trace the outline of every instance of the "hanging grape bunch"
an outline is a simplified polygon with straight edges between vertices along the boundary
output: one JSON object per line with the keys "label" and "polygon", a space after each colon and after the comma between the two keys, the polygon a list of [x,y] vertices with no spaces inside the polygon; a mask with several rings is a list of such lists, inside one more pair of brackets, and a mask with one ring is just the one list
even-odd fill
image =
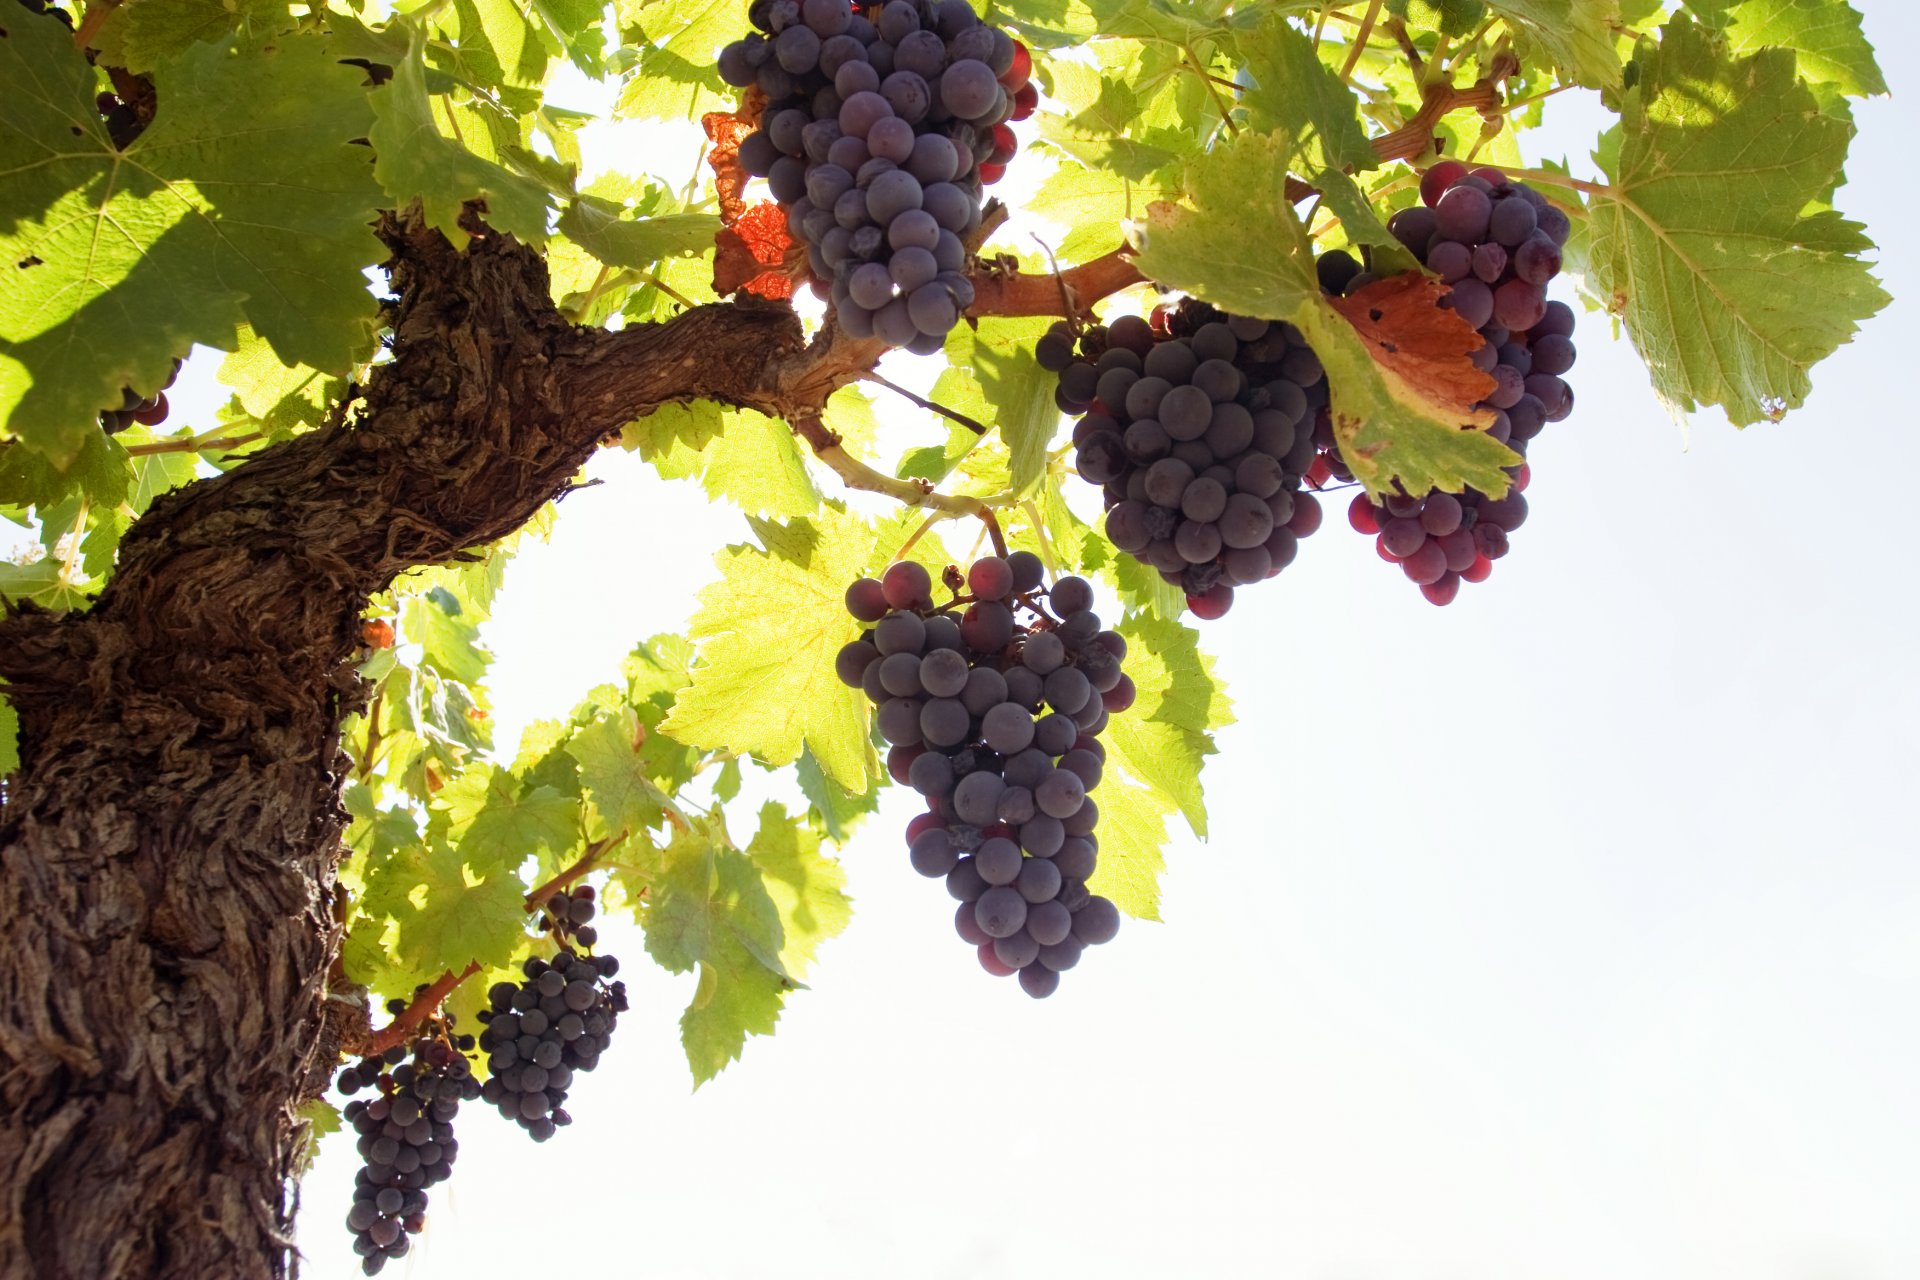
{"label": "hanging grape bunch", "polygon": [[169,405],[165,390],[173,386],[183,362],[176,357],[172,362],[172,371],[158,392],[150,397],[144,397],[130,388],[123,388],[123,403],[119,409],[102,413],[100,417],[101,426],[109,434],[115,434],[136,423],[149,426],[157,426],[165,420],[169,412]]}
{"label": "hanging grape bunch", "polygon": [[907,825],[911,865],[925,877],[943,877],[958,906],[954,925],[990,974],[1018,974],[1021,987],[1034,998],[1050,996],[1085,948],[1116,936],[1120,918],[1114,903],[1086,889],[1097,863],[1097,803],[1088,795],[1101,780],[1105,751],[1097,739],[1111,715],[1131,707],[1136,690],[1121,668],[1127,644],[1092,612],[1092,589],[1084,579],[1065,576],[1043,591],[1044,567],[1030,552],[977,560],[964,576],[948,570],[952,599],[935,608],[929,572],[913,562],[896,563],[878,580],[862,578],[847,589],[848,609],[869,630],[838,654],[837,675],[875,702],[879,729],[891,745],[889,773],[927,798],[928,810]]}
{"label": "hanging grape bunch", "polygon": [[[1561,421],[1573,411],[1573,393],[1562,377],[1575,363],[1573,310],[1564,303],[1545,299],[1546,286],[1558,273],[1571,223],[1539,193],[1489,167],[1474,170],[1452,161],[1436,164],[1422,175],[1422,204],[1394,214],[1388,229],[1452,289],[1441,301],[1475,326],[1485,339],[1472,362],[1495,379],[1495,388],[1478,407],[1494,411],[1487,432],[1523,456],[1547,423]],[[1483,582],[1527,516],[1528,466],[1510,468],[1514,487],[1497,501],[1472,488],[1463,493],[1389,494],[1377,502],[1362,492],[1349,507],[1349,522],[1360,532],[1376,535],[1379,554],[1400,567],[1432,604],[1445,605],[1456,597],[1461,582]],[[1349,255],[1335,251],[1319,260],[1321,283],[1334,293],[1354,292],[1371,279]],[[1352,478],[1325,427],[1317,437],[1332,474]]]}
{"label": "hanging grape bunch", "polygon": [[[460,1102],[481,1096],[464,1051],[475,1047],[472,1036],[451,1037],[447,1019],[406,1047],[396,1046],[342,1070],[336,1083],[349,1096],[371,1086],[377,1096],[348,1102],[342,1115],[358,1136],[357,1149],[364,1163],[356,1175],[352,1204],[346,1221],[366,1275],[378,1274],[388,1259],[406,1255],[410,1247],[409,1235],[421,1229],[427,1205],[426,1189],[448,1178],[459,1150],[452,1127]],[[394,1002],[404,1011],[405,1001]]]}
{"label": "hanging grape bunch", "polygon": [[522,967],[523,980],[497,982],[489,991],[479,1048],[487,1053],[489,1077],[479,1095],[541,1142],[572,1120],[563,1105],[576,1072],[591,1071],[609,1046],[617,1015],[628,1008],[623,982],[611,981],[619,968],[615,957],[582,954],[596,942],[594,889],[583,885],[548,899],[543,926],[563,940],[552,960],[531,956]]}
{"label": "hanging grape bunch", "polygon": [[1060,378],[1055,400],[1065,412],[1080,415],[1073,429],[1078,474],[1103,489],[1106,534],[1115,547],[1150,567],[1186,594],[1189,606],[1201,618],[1218,618],[1232,605],[1233,588],[1274,576],[1293,562],[1299,539],[1316,531],[1322,519],[1317,499],[1299,488],[1314,455],[1313,418],[1327,403],[1327,386],[1319,360],[1292,326],[1225,314],[1194,299],[1157,314],[1165,333],[1136,316],[1085,329],[1076,348],[1069,327],[1059,323],[1035,346],[1038,362]]}
{"label": "hanging grape bunch", "polygon": [[754,0],[748,15],[760,32],[726,46],[719,57],[719,71],[730,86],[758,89],[764,98],[757,131],[743,139],[738,156],[746,172],[765,178],[807,254],[809,270],[847,333],[924,354],[935,353],[974,297],[964,239],[981,225],[984,184],[998,180],[1017,147],[1008,122],[1028,116],[1037,102],[1028,50],[1002,31],[983,25],[966,0],[891,0],[879,7],[836,0]]}

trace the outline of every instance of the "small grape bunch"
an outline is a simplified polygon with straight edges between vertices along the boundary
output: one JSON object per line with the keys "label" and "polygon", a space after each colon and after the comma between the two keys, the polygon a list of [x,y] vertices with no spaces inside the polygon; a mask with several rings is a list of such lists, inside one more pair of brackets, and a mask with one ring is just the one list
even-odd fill
{"label": "small grape bunch", "polygon": [[[1442,161],[1421,175],[1421,204],[1397,212],[1387,224],[1391,233],[1449,288],[1440,301],[1477,329],[1482,341],[1468,358],[1493,380],[1493,388],[1477,407],[1490,415],[1485,432],[1526,459],[1532,441],[1550,424],[1564,420],[1573,411],[1574,395],[1564,377],[1576,361],[1574,312],[1565,302],[1547,299],[1547,288],[1560,271],[1571,224],[1567,216],[1534,189],[1489,166],[1470,170],[1458,161]],[[1354,529],[1374,536],[1380,557],[1398,566],[1432,604],[1445,606],[1455,598],[1461,584],[1485,581],[1527,514],[1528,463],[1508,469],[1514,483],[1499,500],[1477,490],[1355,497],[1348,512]],[[1335,249],[1317,262],[1321,286],[1333,293],[1352,294],[1376,278],[1347,253]],[[1316,432],[1319,475],[1353,478],[1324,420]]]}
{"label": "small grape bunch", "polygon": [[148,398],[129,388],[123,388],[122,405],[117,409],[104,412],[100,415],[101,426],[109,434],[116,434],[137,423],[147,426],[156,426],[165,421],[170,409],[165,391],[173,386],[183,362],[175,357],[172,371],[158,392]]}
{"label": "small grape bunch", "polygon": [[1092,587],[1071,575],[1044,589],[1044,566],[1029,552],[981,558],[964,574],[948,569],[949,603],[935,608],[930,573],[913,562],[894,563],[879,580],[859,579],[847,591],[849,612],[872,628],[840,650],[836,674],[876,703],[878,729],[892,745],[887,764],[893,777],[926,797],[928,810],[908,823],[909,861],[919,874],[943,880],[958,903],[954,926],[992,975],[1011,976],[1035,999],[1051,995],[1087,946],[1112,940],[1121,922],[1116,905],[1087,888],[1097,866],[1099,807],[1089,794],[1101,781],[1106,753],[1098,738],[1112,715],[1132,706],[1136,686],[1121,669],[1127,643],[1094,613]]}
{"label": "small grape bunch", "polygon": [[[448,1017],[407,1046],[395,1046],[341,1070],[336,1084],[348,1096],[371,1087],[375,1097],[349,1101],[342,1114],[357,1136],[357,1149],[364,1163],[356,1175],[353,1202],[346,1220],[365,1274],[376,1275],[390,1258],[404,1256],[410,1249],[410,1234],[421,1230],[427,1205],[426,1189],[450,1177],[459,1150],[452,1126],[460,1104],[482,1094],[465,1053],[476,1046],[472,1035],[452,1036]],[[394,1001],[389,1010],[404,1012],[406,1001]]]}
{"label": "small grape bunch", "polygon": [[614,956],[581,954],[596,942],[594,890],[589,886],[577,886],[569,893],[556,893],[545,903],[544,925],[562,940],[553,958],[531,957],[522,965],[522,980],[497,982],[488,992],[488,1009],[479,1015],[486,1026],[478,1041],[490,1074],[479,1095],[539,1141],[545,1141],[573,1119],[563,1105],[577,1073],[592,1070],[608,1047],[617,1018],[628,1006],[624,983],[612,980],[620,967]]}

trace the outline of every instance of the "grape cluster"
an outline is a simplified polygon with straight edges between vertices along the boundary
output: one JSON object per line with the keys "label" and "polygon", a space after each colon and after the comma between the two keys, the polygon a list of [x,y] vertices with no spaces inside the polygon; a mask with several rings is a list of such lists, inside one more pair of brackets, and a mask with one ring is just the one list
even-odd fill
{"label": "grape cluster", "polygon": [[143,131],[145,126],[134,106],[112,92],[103,91],[97,95],[96,106],[106,124],[111,142],[117,150],[125,150]]}
{"label": "grape cluster", "polygon": [[[1573,393],[1562,377],[1575,363],[1573,311],[1564,303],[1546,299],[1546,286],[1560,271],[1570,220],[1539,193],[1492,168],[1474,169],[1448,160],[1422,174],[1422,204],[1398,212],[1387,225],[1394,236],[1452,288],[1441,301],[1475,326],[1485,341],[1471,356],[1477,368],[1495,378],[1495,388],[1478,407],[1494,412],[1487,432],[1523,456],[1547,423],[1561,421],[1573,411]],[[1527,465],[1511,468],[1514,484],[1498,501],[1472,488],[1463,493],[1393,494],[1377,504],[1362,493],[1348,509],[1354,529],[1375,535],[1380,556],[1398,565],[1432,603],[1442,606],[1454,600],[1461,582],[1483,582],[1526,516]],[[1353,292],[1372,279],[1350,256],[1335,252],[1319,260],[1321,284],[1334,292]],[[1328,431],[1319,435],[1330,472],[1351,479]]]}
{"label": "grape cluster", "polygon": [[848,0],[754,0],[749,15],[759,32],[724,47],[717,61],[723,80],[764,95],[758,130],[742,140],[738,159],[747,173],[766,178],[794,236],[804,244],[816,291],[832,301],[842,330],[924,354],[936,353],[973,298],[964,239],[981,225],[983,184],[997,181],[1017,147],[1008,122],[1031,113],[1037,101],[1028,50],[1002,31],[983,24],[966,0],[893,0],[861,11]]}
{"label": "grape cluster", "polygon": [[165,390],[174,384],[182,364],[180,359],[174,358],[172,371],[160,390],[151,397],[144,397],[130,388],[123,388],[123,402],[119,409],[103,412],[100,416],[101,425],[108,434],[115,434],[136,423],[149,426],[157,426],[165,420],[170,412]]}
{"label": "grape cluster", "polygon": [[1104,489],[1106,534],[1115,547],[1152,568],[1187,595],[1189,607],[1202,618],[1219,618],[1231,605],[1234,587],[1277,575],[1295,559],[1299,540],[1318,530],[1322,515],[1317,499],[1299,487],[1315,456],[1313,421],[1329,401],[1322,363],[1292,325],[1229,315],[1191,299],[1172,310],[1155,309],[1155,323],[1129,316],[1083,330],[1076,352],[1070,328],[1059,323],[1035,345],[1038,362],[1058,375],[1057,402],[1065,412],[1081,415],[1073,429],[1078,474]]}
{"label": "grape cluster", "polygon": [[[486,1026],[479,1039],[490,1074],[479,1095],[541,1142],[572,1120],[563,1105],[576,1072],[591,1071],[609,1046],[617,1015],[628,1008],[623,982],[610,981],[619,968],[614,956],[584,956],[570,946],[563,946],[551,960],[533,957],[524,962],[522,980],[497,982],[488,992],[489,1008],[480,1015]],[[593,942],[593,889],[579,885],[569,894],[555,894],[547,904],[547,925],[563,937],[584,946]]]}
{"label": "grape cluster", "polygon": [[847,591],[848,610],[871,629],[839,651],[837,675],[876,703],[878,728],[892,746],[887,763],[893,778],[924,795],[929,808],[906,827],[912,867],[927,877],[943,877],[958,905],[954,926],[991,974],[1019,974],[1020,985],[1033,998],[1050,996],[1086,946],[1111,941],[1121,923],[1116,905],[1086,888],[1097,862],[1097,805],[1089,795],[1101,779],[1106,751],[1097,738],[1111,715],[1131,707],[1136,688],[1120,667],[1128,646],[1092,612],[1093,590],[1083,578],[1065,576],[1043,591],[1044,567],[1030,552],[977,560],[964,575],[948,570],[949,603],[935,608],[929,572],[913,562],[894,563],[880,579],[860,578]]}
{"label": "grape cluster", "polygon": [[448,1037],[444,1022],[435,1032],[344,1069],[336,1080],[341,1090],[350,1095],[372,1086],[377,1096],[348,1102],[343,1116],[358,1136],[357,1149],[364,1163],[356,1175],[353,1202],[346,1220],[366,1274],[378,1274],[388,1259],[405,1255],[410,1249],[409,1234],[421,1230],[427,1203],[426,1189],[448,1178],[459,1150],[452,1126],[460,1103],[482,1094],[463,1050],[473,1048],[472,1036]]}

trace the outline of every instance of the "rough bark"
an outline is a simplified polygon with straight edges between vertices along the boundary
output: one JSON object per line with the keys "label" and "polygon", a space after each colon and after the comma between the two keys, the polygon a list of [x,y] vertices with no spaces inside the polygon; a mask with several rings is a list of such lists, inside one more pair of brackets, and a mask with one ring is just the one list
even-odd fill
{"label": "rough bark", "polygon": [[[125,536],[115,577],[90,611],[59,617],[29,610],[0,618],[0,675],[20,715],[22,760],[0,803],[0,1280],[281,1276],[291,1259],[289,1183],[298,1144],[297,1106],[323,1089],[341,1034],[329,1017],[325,978],[339,942],[331,903],[342,828],[340,724],[364,699],[353,665],[360,611],[402,570],[444,561],[514,530],[565,488],[607,433],[665,403],[704,396],[796,419],[815,418],[828,393],[872,365],[879,349],[825,335],[808,348],[790,310],[731,306],[698,307],[667,323],[614,333],[571,328],[551,306],[542,259],[507,238],[481,234],[462,252],[414,222],[390,219],[392,361],[377,367],[352,414],[161,499]],[[1057,284],[1001,297],[1001,309],[1057,307]]]}

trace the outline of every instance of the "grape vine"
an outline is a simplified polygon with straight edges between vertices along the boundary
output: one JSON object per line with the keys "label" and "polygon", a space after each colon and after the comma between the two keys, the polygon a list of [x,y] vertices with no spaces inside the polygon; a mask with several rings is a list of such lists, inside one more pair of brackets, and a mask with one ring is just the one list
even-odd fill
{"label": "grape vine", "polygon": [[[369,1273],[405,1254],[456,1154],[455,1109],[478,1097],[541,1143],[559,1133],[627,1006],[598,912],[629,913],[651,958],[691,989],[679,1032],[695,1082],[710,1081],[773,1027],[851,911],[840,851],[891,781],[918,794],[903,861],[953,895],[953,927],[985,968],[1040,998],[1125,916],[1156,918],[1163,849],[1209,830],[1202,771],[1232,706],[1196,628],[1293,563],[1330,503],[1436,606],[1488,579],[1528,519],[1538,438],[1574,411],[1575,293],[1549,296],[1563,269],[1641,351],[1659,401],[1755,424],[1799,408],[1814,368],[1884,304],[1863,230],[1840,212],[1855,100],[1887,90],[1846,2],[1599,5],[1186,5],[1130,0],[760,0],[627,6],[618,19],[535,6],[410,5],[370,13],[201,4],[188,24],[161,6],[26,0],[0,34],[0,186],[0,517],[27,534],[0,561],[0,823],[27,925],[92,892],[72,859],[75,758],[165,762],[166,786],[99,768],[100,805],[137,816],[138,848],[105,865],[210,904],[198,926],[262,960],[178,977],[232,988],[201,1008],[281,990],[329,988],[321,1037],[311,1008],[267,1007],[218,1031],[267,1088],[155,1087],[89,986],[46,1017],[100,1050],[101,1114],[196,1116],[245,1145],[234,1194],[267,1204],[293,1114],[325,1129],[311,1071],[275,1046],[346,1045],[338,1082],[361,1164],[347,1225]],[[548,519],[599,449],[617,447],[739,509],[746,523],[680,633],[647,637],[573,711],[496,742],[484,631],[518,530]],[[257,856],[256,814],[281,817],[271,855],[296,901],[333,901],[335,928],[232,911],[229,868]],[[72,912],[73,929],[3,931],[23,973],[69,973],[145,934]],[[612,124],[700,121],[709,149],[617,148],[549,91],[584,79]],[[1530,169],[1524,135],[1578,86],[1608,118],[1600,144]],[[72,1201],[117,1135],[93,1118],[34,1175]],[[57,1051],[20,1058],[21,1116],[65,1105]],[[191,1256],[170,1234],[211,1238],[191,1210],[102,1233]],[[39,1273],[104,1274],[85,1232],[53,1231]],[[866,398],[884,388],[941,418],[919,437]],[[206,1045],[156,1025],[151,1060],[207,1061]],[[379,1031],[361,1024],[369,997],[414,989]],[[995,184],[1020,160],[1020,209],[989,199]]]}

